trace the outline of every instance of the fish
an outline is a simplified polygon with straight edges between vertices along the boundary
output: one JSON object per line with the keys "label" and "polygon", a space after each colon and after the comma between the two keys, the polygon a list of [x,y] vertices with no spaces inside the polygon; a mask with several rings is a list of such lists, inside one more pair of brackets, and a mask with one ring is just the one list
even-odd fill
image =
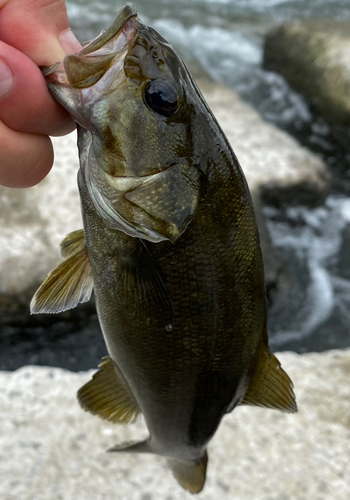
{"label": "fish", "polygon": [[168,42],[152,28],[142,23],[134,6],[127,2],[109,28],[83,46],[82,50],[43,70],[50,92],[77,122],[79,158],[78,182],[84,227],[67,235],[61,243],[62,262],[49,274],[31,301],[31,313],[58,313],[88,301],[94,291],[98,316],[108,353],[91,379],[78,392],[78,400],[84,410],[116,424],[130,424],[142,414],[150,434],[144,441],[116,444],[108,451],[158,454],[164,457],[180,486],[194,494],[202,490],[205,482],[208,458],[207,447],[223,417],[239,405],[253,405],[292,413],[297,411],[292,382],[268,347],[264,273],[258,231],[252,201],[244,175],[234,152],[184,62]]}

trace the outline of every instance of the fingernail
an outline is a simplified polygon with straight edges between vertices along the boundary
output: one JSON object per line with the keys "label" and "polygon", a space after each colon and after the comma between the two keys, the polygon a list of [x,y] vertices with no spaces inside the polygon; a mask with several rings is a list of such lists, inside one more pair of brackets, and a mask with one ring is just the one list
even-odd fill
{"label": "fingernail", "polygon": [[71,30],[72,29],[69,29],[65,31],[59,36],[59,41],[66,54],[73,54],[81,50],[82,48],[81,44],[79,42]]}
{"label": "fingernail", "polygon": [[0,96],[4,95],[10,90],[12,86],[14,81],[12,72],[8,66],[6,65],[4,61],[0,60]]}

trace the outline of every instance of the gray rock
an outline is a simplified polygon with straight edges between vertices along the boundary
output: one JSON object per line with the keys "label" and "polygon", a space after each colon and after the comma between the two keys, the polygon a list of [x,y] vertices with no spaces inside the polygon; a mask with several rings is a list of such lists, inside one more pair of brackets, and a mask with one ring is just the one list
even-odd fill
{"label": "gray rock", "polygon": [[306,19],[298,22],[284,24],[268,33],[265,46],[264,59],[264,68],[281,73],[292,87],[304,95],[312,105],[318,114],[322,114],[331,124],[346,126],[350,126],[350,21],[323,19]]}
{"label": "gray rock", "polygon": [[50,174],[38,185],[29,189],[8,189],[0,186],[0,249],[0,317],[3,322],[12,317],[26,317],[29,313],[29,301],[34,292],[50,270],[59,262],[58,246],[65,234],[82,226],[76,180],[76,176],[79,166],[76,151],[76,141],[75,134],[71,134],[54,140],[56,155],[55,164]]}
{"label": "gray rock", "polygon": [[[0,187],[0,246],[2,250],[0,256],[0,317],[3,321],[14,316],[27,318],[30,298],[47,274],[59,261],[57,248],[60,242],[67,233],[82,226],[79,199],[76,182],[78,163],[75,133],[71,135],[53,140],[56,154],[55,165],[48,177],[37,186],[27,190],[12,190]],[[283,132],[262,120],[257,113],[241,101],[235,92],[220,86],[203,84],[204,95],[236,152],[247,178],[257,210],[257,214],[261,229],[263,252],[266,257],[268,282],[275,280],[276,274],[276,260],[271,249],[268,235],[260,209],[262,193],[269,193],[279,204],[293,197],[293,202],[302,201],[306,186],[309,191],[309,202],[322,201],[327,189],[328,179],[325,165],[314,155],[298,145],[296,141]]]}
{"label": "gray rock", "polygon": [[[14,372],[0,372],[1,411],[0,416],[0,499],[5,500],[147,500],[182,500],[195,498],[179,487],[161,456],[125,454],[108,454],[104,450],[126,439],[136,439],[147,434],[143,422],[124,427],[110,424],[81,410],[75,396],[77,389],[90,378],[91,373],[73,373],[60,369],[28,366]],[[271,410],[241,406],[225,417],[217,433],[209,446],[209,459],[207,483],[199,498],[206,500],[217,498],[221,500],[303,500],[347,500],[350,496],[350,384],[350,350],[303,355],[284,353],[277,355],[293,380],[300,413],[288,415]]]}

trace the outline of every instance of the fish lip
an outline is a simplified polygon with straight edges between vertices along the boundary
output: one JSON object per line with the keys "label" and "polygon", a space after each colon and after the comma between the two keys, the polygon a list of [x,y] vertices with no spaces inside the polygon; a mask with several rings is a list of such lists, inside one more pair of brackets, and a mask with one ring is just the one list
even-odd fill
{"label": "fish lip", "polygon": [[85,46],[83,48],[79,53],[81,55],[85,55],[90,54],[98,50],[121,31],[129,19],[137,16],[137,12],[136,8],[133,4],[128,2],[120,9],[118,13],[116,18],[112,24],[108,29],[103,31],[100,35]]}
{"label": "fish lip", "polygon": [[[115,20],[109,28],[103,31],[93,40],[84,44],[83,49],[76,53],[77,57],[83,56],[88,56],[98,51],[113,38],[118,36],[132,18],[137,18],[137,12],[136,8],[133,4],[128,2],[120,9]],[[44,77],[46,78],[55,75],[57,83],[68,83],[65,68],[64,62],[67,56],[62,60],[50,66],[44,66],[40,68]],[[130,38],[126,37],[124,49],[130,42]],[[52,83],[56,83],[51,77],[50,79]],[[134,38],[135,35],[131,37]]]}

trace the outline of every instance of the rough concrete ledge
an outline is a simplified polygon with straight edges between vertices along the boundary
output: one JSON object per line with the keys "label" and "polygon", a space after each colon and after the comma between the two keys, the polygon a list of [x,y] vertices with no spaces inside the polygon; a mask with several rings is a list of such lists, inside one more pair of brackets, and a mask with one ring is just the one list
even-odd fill
{"label": "rough concrete ledge", "polygon": [[[104,451],[120,441],[143,436],[147,433],[142,422],[125,427],[114,426],[88,414],[81,410],[75,396],[77,389],[90,378],[91,373],[72,373],[62,369],[28,366],[13,372],[0,372],[0,499],[8,500],[182,500],[195,498],[179,487],[162,458],[149,455],[109,454]],[[205,500],[318,500],[347,500],[350,496],[350,350],[303,355],[283,353],[277,356],[294,381],[299,410],[297,415],[285,415],[272,410],[247,407],[238,408],[224,419],[209,447],[209,463],[207,484],[198,498]]]}

